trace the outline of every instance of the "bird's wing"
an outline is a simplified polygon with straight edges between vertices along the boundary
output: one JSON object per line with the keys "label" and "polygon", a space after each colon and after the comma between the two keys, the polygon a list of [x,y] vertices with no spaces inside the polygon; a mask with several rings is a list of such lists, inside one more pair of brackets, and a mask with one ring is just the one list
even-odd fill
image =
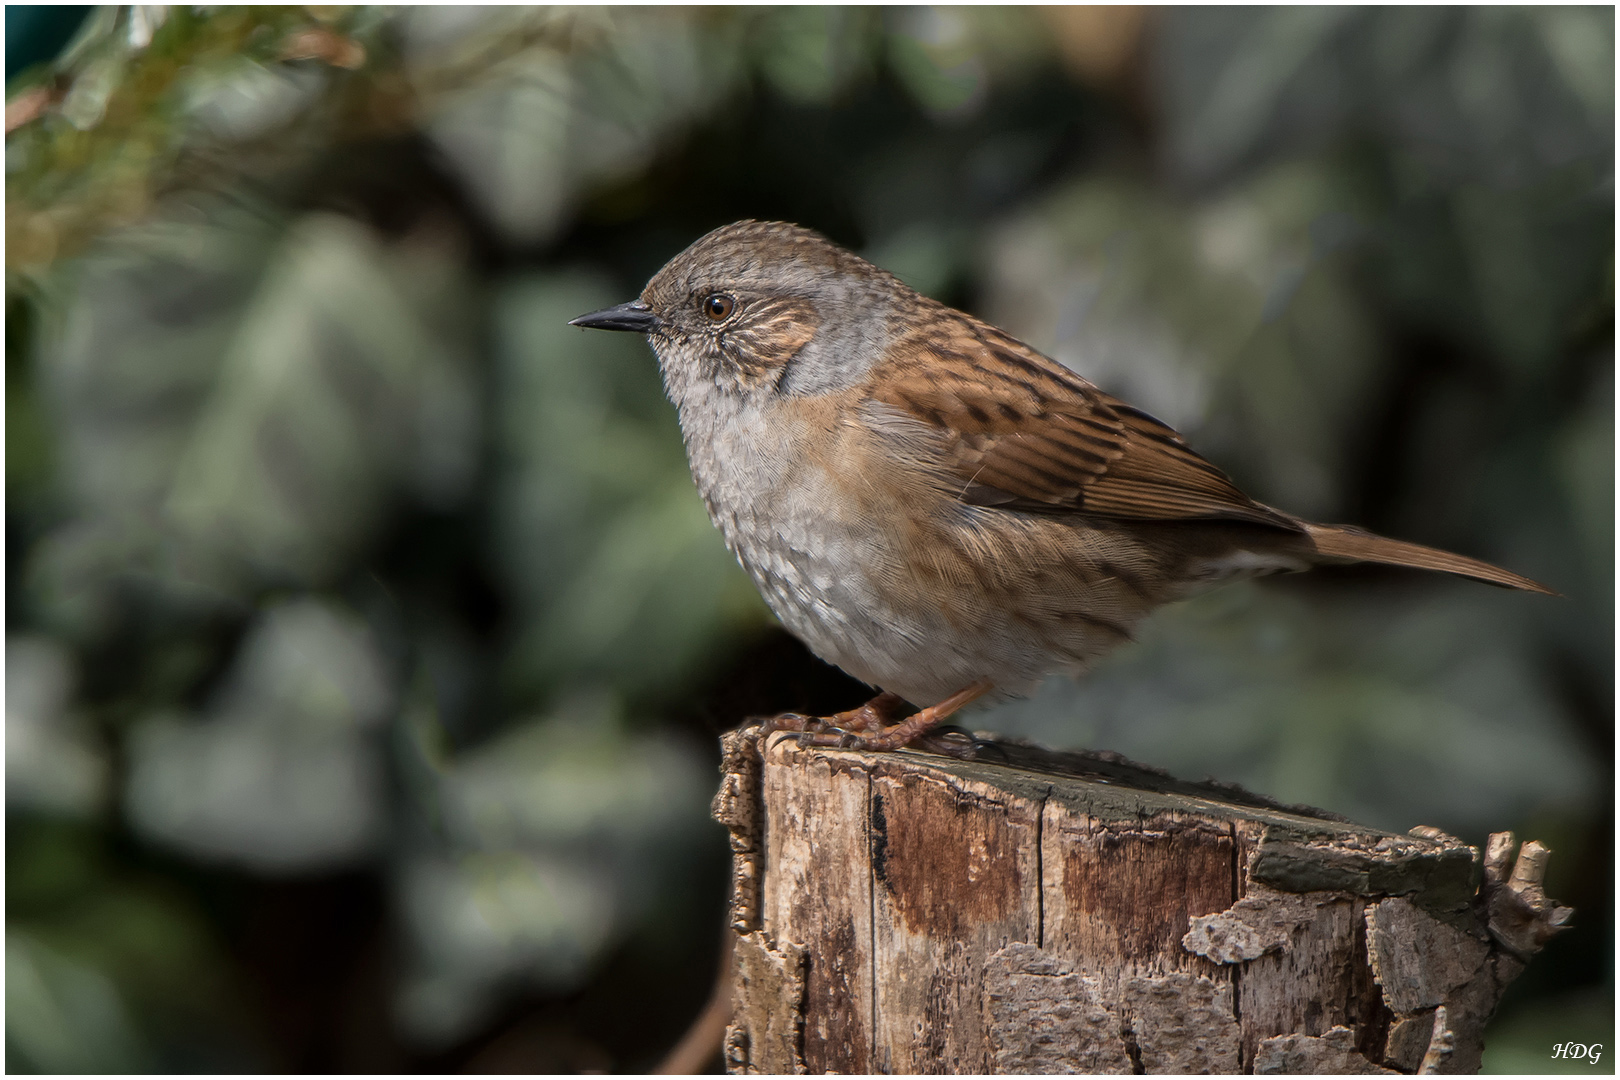
{"label": "bird's wing", "polygon": [[1299,523],[1246,497],[1223,472],[1192,450],[1175,431],[1153,417],[1106,394],[1070,370],[989,325],[953,312],[927,321],[896,343],[871,381],[873,401],[923,422],[941,435],[938,465],[960,486],[960,499],[970,504],[1052,512],[1080,512],[1121,519],[1223,519],[1255,522],[1299,531]]}

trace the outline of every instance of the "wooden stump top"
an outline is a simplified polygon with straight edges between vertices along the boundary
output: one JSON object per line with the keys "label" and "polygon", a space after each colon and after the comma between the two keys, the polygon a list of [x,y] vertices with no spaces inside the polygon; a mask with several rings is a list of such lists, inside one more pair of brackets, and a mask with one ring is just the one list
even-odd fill
{"label": "wooden stump top", "polygon": [[1528,956],[1493,933],[1492,901],[1504,926],[1507,896],[1549,935],[1569,915],[1540,895],[1539,877],[1513,892],[1505,865],[1432,828],[1394,835],[1304,807],[1285,806],[1229,785],[1185,782],[1112,755],[1061,753],[1010,743],[979,743],[971,761],[909,751],[882,754],[800,748],[792,735],[771,736],[760,749],[752,728],[725,736],[725,777],[714,812],[732,830],[738,1002],[727,1051],[734,1072],[1078,1072],[1414,1071],[1425,1063],[1448,1072],[1477,1070],[1480,1032],[1503,986]]}

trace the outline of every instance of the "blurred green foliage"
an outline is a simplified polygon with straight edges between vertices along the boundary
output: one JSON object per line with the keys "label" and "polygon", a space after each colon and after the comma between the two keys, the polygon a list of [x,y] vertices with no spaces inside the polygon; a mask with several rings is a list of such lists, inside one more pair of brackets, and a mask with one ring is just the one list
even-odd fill
{"label": "blurred green foliage", "polygon": [[1390,572],[1346,571],[1230,589],[1165,612],[1092,676],[971,717],[974,726],[1103,749],[1327,807],[1391,829],[1434,824],[1474,841],[1509,827],[1553,845],[1550,891],[1581,914],[1513,990],[1486,1061],[1491,1069],[1541,1068],[1550,1042],[1611,1040],[1613,721],[1613,17],[1601,9],[563,9],[98,8],[60,55],[7,80],[7,1062],[12,1071],[522,1069],[647,1068],[700,1007],[711,972],[725,845],[705,814],[715,731],[759,710],[849,707],[860,692],[786,641],[704,517],[652,359],[641,342],[569,329],[568,317],[633,296],[658,265],[707,229],[744,216],[787,218],[828,232],[934,296],[976,311],[1170,422],[1264,501],[1497,560],[1561,589],[1561,602]]}

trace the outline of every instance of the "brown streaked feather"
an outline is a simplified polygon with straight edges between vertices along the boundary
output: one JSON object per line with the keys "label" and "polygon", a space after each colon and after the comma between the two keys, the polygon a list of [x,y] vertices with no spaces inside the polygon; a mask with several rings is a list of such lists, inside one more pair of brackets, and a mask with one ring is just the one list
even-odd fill
{"label": "brown streaked feather", "polygon": [[1249,521],[1299,532],[1297,521],[1249,499],[1220,470],[1192,450],[1175,431],[1149,415],[1110,396],[1065,367],[983,322],[942,307],[892,346],[888,360],[875,375],[873,397],[936,428],[947,437],[940,467],[960,482],[963,502],[1025,510],[1080,511],[1105,517],[1141,520],[1218,519]]}

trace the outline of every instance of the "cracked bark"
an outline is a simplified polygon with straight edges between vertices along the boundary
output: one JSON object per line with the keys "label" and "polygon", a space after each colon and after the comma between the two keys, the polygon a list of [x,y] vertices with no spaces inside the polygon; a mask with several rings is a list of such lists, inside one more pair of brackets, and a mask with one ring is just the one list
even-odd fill
{"label": "cracked bark", "polygon": [[881,754],[801,748],[790,734],[756,742],[756,728],[724,736],[725,772],[714,815],[731,829],[734,858],[732,925],[739,937],[733,1021],[725,1043],[732,1072],[874,1073],[1457,1072],[1477,1070],[1483,1026],[1506,984],[1571,914],[1540,891],[1547,849],[1497,833],[1484,855],[1431,827],[1397,836],[1216,784],[1192,784],[1107,754],[1055,753],[1012,744],[984,744],[969,761],[912,752]]}

